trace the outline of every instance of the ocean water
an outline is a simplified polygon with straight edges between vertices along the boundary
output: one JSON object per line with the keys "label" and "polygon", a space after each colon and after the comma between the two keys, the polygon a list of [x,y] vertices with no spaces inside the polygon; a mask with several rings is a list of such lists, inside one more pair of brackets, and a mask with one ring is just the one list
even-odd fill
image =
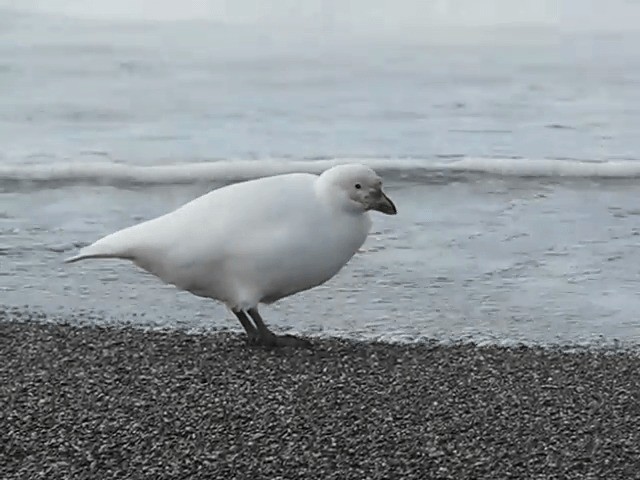
{"label": "ocean water", "polygon": [[64,266],[62,260],[80,247],[116,229],[159,215],[209,190],[236,181],[290,171],[320,172],[332,164],[355,161],[372,165],[381,175],[400,213],[394,217],[374,214],[374,230],[359,254],[329,283],[262,309],[265,319],[277,331],[403,341],[427,339],[509,343],[599,344],[640,342],[640,187],[640,57],[636,56],[640,35],[631,31],[614,33],[498,28],[440,31],[424,38],[333,37],[320,29],[286,35],[276,30],[195,20],[153,22],[91,19],[0,10],[0,306],[38,312],[57,319],[72,314],[91,322],[188,329],[241,329],[224,307],[164,285],[124,261],[96,261]]}

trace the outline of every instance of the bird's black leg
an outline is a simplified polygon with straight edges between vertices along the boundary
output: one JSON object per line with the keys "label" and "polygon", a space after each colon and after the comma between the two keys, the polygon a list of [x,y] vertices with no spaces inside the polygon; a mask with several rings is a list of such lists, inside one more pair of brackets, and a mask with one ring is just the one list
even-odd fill
{"label": "bird's black leg", "polygon": [[258,331],[249,318],[246,313],[242,310],[232,310],[242,325],[246,332],[249,344],[257,344],[259,339]]}
{"label": "bird's black leg", "polygon": [[298,347],[310,347],[311,345],[309,341],[289,335],[277,336],[267,328],[263,321],[261,316],[256,308],[252,308],[247,311],[249,315],[253,320],[257,328],[258,340],[262,345],[274,347],[281,347],[285,346]]}

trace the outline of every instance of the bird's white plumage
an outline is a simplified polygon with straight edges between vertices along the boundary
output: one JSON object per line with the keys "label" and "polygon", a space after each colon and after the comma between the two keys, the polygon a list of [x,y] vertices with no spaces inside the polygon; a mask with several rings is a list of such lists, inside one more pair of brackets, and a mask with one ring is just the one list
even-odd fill
{"label": "bird's white plumage", "polygon": [[260,303],[270,303],[291,294],[308,289],[323,283],[335,275],[350,259],[364,242],[371,227],[371,222],[363,202],[369,201],[360,185],[379,187],[380,181],[374,171],[360,165],[348,165],[332,168],[321,175],[303,174],[281,175],[235,184],[212,191],[165,215],[119,231],[105,237],[84,249],[69,261],[91,258],[111,257],[126,258],[168,283],[201,296],[217,299],[233,309],[249,309]]}

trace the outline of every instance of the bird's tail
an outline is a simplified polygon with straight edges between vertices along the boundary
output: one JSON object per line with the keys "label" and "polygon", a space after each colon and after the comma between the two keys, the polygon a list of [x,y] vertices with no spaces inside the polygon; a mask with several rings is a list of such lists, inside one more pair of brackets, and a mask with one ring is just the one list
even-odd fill
{"label": "bird's tail", "polygon": [[82,249],[79,254],[65,259],[63,263],[75,263],[75,262],[87,259],[112,258],[128,259],[132,261],[132,257],[121,255],[123,254],[109,253],[95,253],[85,252],[86,249]]}
{"label": "bird's tail", "polygon": [[134,260],[134,252],[138,239],[136,234],[138,229],[134,226],[110,234],[83,248],[75,255],[64,260],[64,263],[72,263],[87,259],[114,258]]}

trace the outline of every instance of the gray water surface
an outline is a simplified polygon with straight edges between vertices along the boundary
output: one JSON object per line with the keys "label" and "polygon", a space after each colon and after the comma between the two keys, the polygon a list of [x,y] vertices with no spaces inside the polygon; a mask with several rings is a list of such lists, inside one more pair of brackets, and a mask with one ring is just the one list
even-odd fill
{"label": "gray water surface", "polygon": [[[163,213],[219,185],[282,170],[318,170],[323,161],[374,162],[400,212],[395,218],[374,214],[374,230],[362,250],[339,275],[325,285],[264,308],[264,316],[274,328],[316,335],[335,335],[408,341],[424,338],[546,343],[640,342],[639,214],[638,164],[640,113],[640,65],[636,53],[637,35],[541,35],[528,41],[444,42],[285,42],[248,29],[203,22],[117,23],[0,11],[0,304],[58,314],[92,312],[94,321],[199,329],[240,327],[222,306],[175,290],[123,261],[98,261],[64,266],[61,261],[81,246],[111,231]],[[474,169],[448,168],[455,161],[472,161]]]}

